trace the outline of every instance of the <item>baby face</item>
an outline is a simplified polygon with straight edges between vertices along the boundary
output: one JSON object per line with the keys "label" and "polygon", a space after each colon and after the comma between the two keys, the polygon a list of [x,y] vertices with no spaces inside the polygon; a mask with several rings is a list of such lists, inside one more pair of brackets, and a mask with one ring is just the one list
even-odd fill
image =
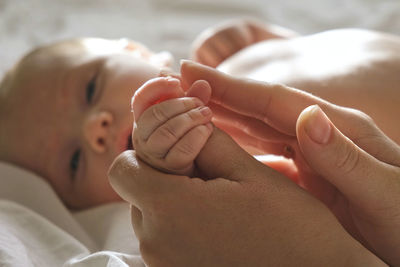
{"label": "baby face", "polygon": [[130,101],[136,89],[148,80],[159,76],[161,67],[150,62],[152,54],[147,50],[134,44],[100,39],[85,39],[77,41],[73,41],[47,48],[27,61],[20,74],[18,90],[11,99],[14,106],[18,106],[11,122],[12,127],[9,135],[10,143],[14,144],[13,150],[18,152],[14,161],[40,174],[48,180],[63,200],[70,206],[76,208],[87,207],[120,199],[108,183],[107,172],[110,165],[117,155],[123,151],[132,148],[130,143],[133,124],[133,117],[130,109]]}

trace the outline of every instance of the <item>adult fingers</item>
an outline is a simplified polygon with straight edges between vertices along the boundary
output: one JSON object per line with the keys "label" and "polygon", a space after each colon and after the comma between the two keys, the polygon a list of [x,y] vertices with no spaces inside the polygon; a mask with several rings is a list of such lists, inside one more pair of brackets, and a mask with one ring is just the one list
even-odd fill
{"label": "adult fingers", "polygon": [[198,80],[193,83],[187,91],[186,94],[186,96],[191,97],[196,97],[200,99],[204,104],[207,104],[209,102],[211,95],[211,88],[208,82],[204,80]]}
{"label": "adult fingers", "polygon": [[231,128],[235,128],[243,133],[249,135],[253,138],[257,138],[258,140],[269,141],[285,141],[294,137],[281,132],[262,121],[258,119],[250,117],[237,113],[231,111],[219,105],[211,103],[209,105],[213,112],[213,120],[215,124],[223,128],[227,126]]}
{"label": "adult fingers", "polygon": [[[310,166],[339,190],[345,197],[349,203],[349,208],[352,212],[352,216],[363,236],[363,240],[367,240],[366,246],[371,247],[384,259],[394,262],[400,262],[398,251],[400,244],[400,235],[397,230],[400,223],[400,171],[398,166],[391,165],[380,160],[368,153],[339,131],[318,106],[311,106],[303,111],[299,118],[297,129],[298,141],[303,154]],[[394,145],[395,149],[399,150],[399,146]],[[382,134],[383,141],[387,137]],[[384,155],[389,156],[387,151]]]}
{"label": "adult fingers", "polygon": [[272,170],[266,167],[255,159],[238,145],[234,141],[231,137],[219,129],[214,127],[213,133],[209,138],[206,144],[196,159],[196,163],[200,170],[205,176],[205,178],[210,179],[221,177],[233,181],[244,182],[257,176],[260,171],[264,173],[266,177]]}
{"label": "adult fingers", "polygon": [[269,154],[282,155],[286,157],[293,158],[294,156],[294,146],[297,146],[297,141],[296,137],[284,134],[273,128],[269,125],[257,119],[249,117],[236,113],[230,111],[218,105],[212,103],[208,106],[212,108],[214,116],[213,117],[213,121],[216,126],[226,132],[236,140],[242,147],[251,148],[258,150],[250,154]]}
{"label": "adult fingers", "polygon": [[213,121],[216,126],[231,136],[241,147],[247,151],[252,155],[272,154],[277,155],[281,155],[289,158],[293,157],[292,145],[298,142],[295,137],[291,137],[287,139],[282,139],[280,138],[276,140],[272,138],[267,140],[262,138],[259,138],[243,131],[241,128],[233,126],[230,124],[225,124],[218,121]]}
{"label": "adult fingers", "polygon": [[190,61],[183,61],[181,68],[182,79],[189,83],[199,79],[204,79],[208,81],[212,88],[212,101],[228,110],[246,117],[253,118],[266,123],[280,132],[294,136],[296,133],[296,125],[297,119],[301,112],[307,107],[316,104],[320,106],[326,113],[337,127],[347,136],[363,149],[375,157],[386,162],[392,163],[393,162],[400,163],[399,150],[393,149],[397,146],[388,138],[374,125],[369,122],[372,120],[365,115],[360,116],[361,112],[346,108],[340,107],[323,100],[303,91],[278,84],[272,84],[250,80],[240,79],[227,75],[216,70]]}
{"label": "adult fingers", "polygon": [[298,170],[293,161],[282,156],[270,155],[258,155],[260,156],[255,156],[256,159],[270,167],[276,170],[284,175],[289,178],[296,183],[300,182],[299,181],[299,174]]}
{"label": "adult fingers", "polygon": [[297,135],[300,148],[304,156],[311,167],[339,189],[351,202],[359,207],[367,207],[372,210],[381,210],[400,205],[400,197],[394,197],[400,195],[400,185],[399,181],[400,173],[399,168],[383,162],[368,153],[359,147],[350,139],[341,133],[328,118],[318,106],[311,106],[303,111],[300,116],[297,125]]}
{"label": "adult fingers", "polygon": [[236,78],[225,74],[214,69],[187,60],[183,60],[181,66],[181,72],[182,78],[187,84],[191,84],[195,81],[201,79],[208,81],[212,89],[211,101],[227,109],[248,117],[254,118],[269,124],[278,130],[286,134],[295,135],[295,127],[298,115],[306,107],[313,104],[325,105],[325,101],[299,90],[279,84],[272,84],[253,80]]}
{"label": "adult fingers", "polygon": [[191,178],[184,176],[180,176],[164,173],[154,169],[138,158],[135,151],[129,150],[119,155],[112,164],[108,173],[110,183],[113,188],[123,199],[136,207],[140,210],[146,209],[157,208],[157,201],[161,199],[166,198],[171,194],[178,194],[189,191],[191,183]]}
{"label": "adult fingers", "polygon": [[[206,182],[199,179],[169,174],[166,174],[151,167],[144,162],[140,160],[135,151],[129,150],[119,155],[114,161],[111,166],[108,175],[110,183],[115,191],[126,201],[132,204],[140,210],[150,210],[158,208],[160,201],[165,201],[165,199],[170,199],[185,192],[191,192],[194,190],[199,190],[208,184]],[[207,145],[196,159],[197,166],[204,166],[202,171],[207,178],[217,178],[224,177],[219,180],[225,180],[230,184],[237,182],[244,182],[259,177],[261,172],[264,177],[274,176],[275,171],[265,166],[244,151],[227,135],[218,129],[214,129],[212,134],[208,140]]]}

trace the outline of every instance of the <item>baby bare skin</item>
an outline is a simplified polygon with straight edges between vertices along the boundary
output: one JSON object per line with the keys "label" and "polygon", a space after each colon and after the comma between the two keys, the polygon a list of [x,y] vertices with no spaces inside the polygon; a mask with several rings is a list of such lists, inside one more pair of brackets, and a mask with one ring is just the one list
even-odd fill
{"label": "baby bare skin", "polygon": [[285,39],[277,39],[260,42],[244,49],[235,54],[220,64],[217,69],[232,75],[269,82],[277,82],[312,93],[320,97],[336,104],[358,109],[370,115],[381,129],[396,142],[400,144],[400,128],[395,115],[400,113],[400,108],[397,102],[400,86],[400,38],[395,36],[363,30],[334,30],[308,36]]}
{"label": "baby bare skin", "polygon": [[199,81],[194,83],[188,91],[184,92],[178,79],[169,77],[159,77],[148,81],[140,88],[136,92],[132,101],[132,108],[135,118],[133,137],[133,142],[137,155],[143,160],[153,167],[168,173],[186,175],[193,177],[197,172],[194,162],[198,155],[205,145],[213,130],[211,123],[212,113],[210,108],[205,106],[211,93],[211,89],[206,81]]}
{"label": "baby bare skin", "polygon": [[129,101],[135,90],[148,80],[159,76],[162,64],[154,64],[151,58],[155,55],[143,47],[132,42],[89,38],[69,40],[41,48],[25,58],[12,73],[11,89],[8,94],[6,104],[7,115],[2,122],[2,127],[0,142],[2,148],[0,158],[29,169],[42,176],[50,183],[61,198],[69,207],[82,208],[120,200],[108,182],[107,171],[114,158],[128,148],[128,141],[132,133],[133,118],[130,108]]}

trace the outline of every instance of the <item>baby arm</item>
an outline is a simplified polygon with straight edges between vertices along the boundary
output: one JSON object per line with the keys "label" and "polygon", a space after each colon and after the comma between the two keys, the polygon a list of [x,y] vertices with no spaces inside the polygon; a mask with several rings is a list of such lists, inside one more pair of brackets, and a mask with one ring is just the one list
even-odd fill
{"label": "baby arm", "polygon": [[270,39],[281,38],[289,38],[297,36],[295,32],[278,26],[265,23],[250,19],[238,19],[225,22],[205,30],[196,38],[192,45],[191,57],[198,62],[212,67],[216,67],[229,57],[233,55],[240,50],[258,42]]}
{"label": "baby arm", "polygon": [[[185,97],[185,94],[181,88],[179,80],[165,77],[150,80],[141,87],[136,93],[133,99],[132,106],[134,111],[135,119],[133,135],[133,142],[137,155],[144,161],[150,165],[165,172],[190,176],[194,176],[196,170],[194,161],[204,146],[212,133],[213,129],[211,122],[212,112],[199,98],[193,97]],[[192,86],[210,86],[203,84],[195,84]],[[203,95],[202,99],[208,99],[209,97]],[[196,91],[196,88],[192,88],[188,91]],[[202,90],[203,94],[208,90]]]}

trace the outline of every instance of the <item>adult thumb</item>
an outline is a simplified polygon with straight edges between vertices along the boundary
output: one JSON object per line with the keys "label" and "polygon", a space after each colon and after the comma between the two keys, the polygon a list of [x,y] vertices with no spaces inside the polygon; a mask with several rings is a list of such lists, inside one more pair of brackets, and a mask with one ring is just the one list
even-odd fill
{"label": "adult thumb", "polygon": [[258,177],[262,174],[264,176],[269,176],[269,174],[276,173],[276,171],[258,161],[239,146],[228,134],[217,128],[216,127],[196,159],[196,166],[200,171],[202,176],[208,179],[223,178],[234,181],[243,181]]}
{"label": "adult thumb", "polygon": [[[300,148],[304,156],[310,167],[336,187],[351,202],[359,207],[367,207],[377,211],[383,207],[379,205],[389,205],[391,201],[386,193],[394,190],[392,181],[397,180],[397,173],[393,167],[377,159],[359,147],[350,139],[340,132],[329,119],[319,106],[314,105],[303,110],[298,119],[296,127],[297,136]],[[347,127],[354,127],[350,120]]]}

